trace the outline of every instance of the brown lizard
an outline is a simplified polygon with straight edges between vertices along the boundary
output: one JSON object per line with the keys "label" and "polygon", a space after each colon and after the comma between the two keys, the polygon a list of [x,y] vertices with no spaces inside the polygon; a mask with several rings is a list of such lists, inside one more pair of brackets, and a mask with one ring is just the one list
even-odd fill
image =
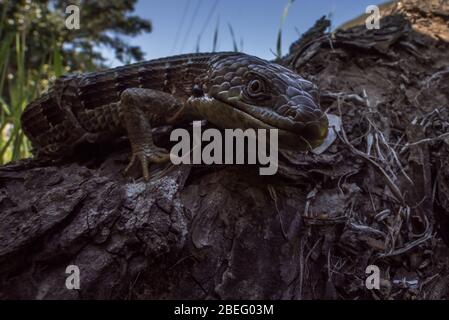
{"label": "brown lizard", "polygon": [[220,128],[278,129],[280,145],[290,149],[305,150],[311,149],[321,144],[327,135],[328,123],[326,115],[320,110],[317,87],[285,67],[242,53],[226,52],[181,55],[138,63],[112,69],[84,74],[70,74],[58,78],[48,92],[29,104],[24,111],[21,118],[23,131],[31,141],[35,156],[59,157],[70,153],[75,145],[85,141],[95,143],[127,134],[132,150],[131,160],[125,172],[137,161],[141,163],[144,179],[149,180],[148,164],[169,161],[169,152],[153,144],[152,127],[168,124],[177,124],[198,119],[208,121]]}

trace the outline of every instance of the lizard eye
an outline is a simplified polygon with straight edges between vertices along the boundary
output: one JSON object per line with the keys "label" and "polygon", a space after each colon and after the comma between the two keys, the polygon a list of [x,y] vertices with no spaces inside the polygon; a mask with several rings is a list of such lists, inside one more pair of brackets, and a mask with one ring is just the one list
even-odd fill
{"label": "lizard eye", "polygon": [[252,79],[248,84],[247,88],[250,95],[256,95],[264,91],[264,85],[262,81],[258,79]]}
{"label": "lizard eye", "polygon": [[249,75],[250,78],[246,81],[248,81],[246,85],[243,89],[244,97],[250,102],[254,100],[261,101],[270,99],[270,95],[268,83],[264,79],[257,75]]}

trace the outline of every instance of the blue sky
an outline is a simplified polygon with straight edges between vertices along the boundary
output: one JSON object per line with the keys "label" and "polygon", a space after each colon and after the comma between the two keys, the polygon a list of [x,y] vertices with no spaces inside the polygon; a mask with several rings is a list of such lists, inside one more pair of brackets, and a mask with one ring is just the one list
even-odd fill
{"label": "blue sky", "polygon": [[[207,52],[212,50],[214,29],[219,20],[218,51],[232,51],[233,46],[228,24],[232,25],[239,47],[242,40],[244,52],[271,60],[274,56],[270,49],[275,51],[277,35],[279,29],[281,17],[288,0],[139,0],[135,9],[138,15],[151,20],[153,25],[153,32],[128,39],[130,43],[139,45],[145,53],[145,59],[150,59],[184,53],[195,52],[198,38],[201,34],[200,52]],[[291,43],[298,39],[299,34],[307,30],[321,16],[331,14],[334,27],[364,12],[367,5],[383,3],[383,0],[296,0],[291,6],[283,27],[283,37],[282,54],[286,53]],[[106,48],[104,52],[106,57],[110,58],[110,63],[113,67],[120,64],[113,59]]]}

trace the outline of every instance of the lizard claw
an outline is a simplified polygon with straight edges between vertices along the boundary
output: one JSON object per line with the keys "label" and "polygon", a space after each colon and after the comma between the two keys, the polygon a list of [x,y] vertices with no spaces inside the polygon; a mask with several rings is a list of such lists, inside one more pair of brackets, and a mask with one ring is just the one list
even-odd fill
{"label": "lizard claw", "polygon": [[148,181],[150,177],[148,167],[150,163],[155,163],[159,164],[168,162],[170,159],[170,153],[165,150],[166,149],[160,148],[151,148],[153,149],[142,150],[132,153],[131,159],[128,165],[124,171],[126,175],[132,167],[133,167],[137,160],[140,162],[142,169],[142,173],[145,181]]}

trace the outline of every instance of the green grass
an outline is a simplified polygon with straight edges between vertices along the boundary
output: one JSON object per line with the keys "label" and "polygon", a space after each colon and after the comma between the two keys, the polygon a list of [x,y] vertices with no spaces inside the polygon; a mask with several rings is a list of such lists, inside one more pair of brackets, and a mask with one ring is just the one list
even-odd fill
{"label": "green grass", "polygon": [[229,22],[228,24],[228,28],[231,35],[232,40],[233,44],[233,51],[238,52],[239,50],[237,44],[236,37],[232,26]]}
{"label": "green grass", "polygon": [[287,17],[290,9],[295,0],[289,0],[284,8],[283,13],[281,16],[280,25],[278,32],[278,34],[276,44],[276,54],[277,58],[281,58],[282,56],[282,33],[284,24]]}
{"label": "green grass", "polygon": [[212,52],[216,52],[218,43],[219,27],[219,16],[217,19],[216,26],[214,31],[213,42],[212,48]]}
{"label": "green grass", "polygon": [[[27,102],[29,91],[26,90],[26,77],[24,63],[24,40],[19,33],[15,34],[8,34],[4,36],[3,44],[0,50],[0,67],[1,73],[0,86],[0,90],[3,94],[0,98],[0,102],[2,107],[0,117],[1,121],[0,126],[0,163],[5,163],[28,155],[28,146],[20,127],[20,115]],[[13,74],[10,65],[15,65],[15,71]]]}
{"label": "green grass", "polygon": [[[277,36],[276,43],[276,50],[273,54],[278,58],[282,58],[282,36],[284,24],[287,17],[289,13],[291,7],[296,0],[289,0],[285,6],[280,19],[280,24]],[[227,25],[229,33],[230,33],[232,42],[232,50],[238,52],[243,52],[243,45],[244,41],[241,37],[239,43],[237,42],[237,38],[232,26],[229,22]],[[212,52],[216,52],[218,47],[218,42],[220,31],[220,24],[219,17],[217,17],[216,24],[214,30],[212,42]],[[197,38],[195,50],[197,53],[201,51],[201,39],[202,33],[200,33]]]}
{"label": "green grass", "polygon": [[[239,42],[237,42],[237,38],[233,28],[231,24],[229,23],[226,25],[228,26],[228,30],[231,36],[232,44],[232,51],[238,52],[242,52],[244,43],[243,39],[241,37]],[[218,42],[220,31],[220,24],[219,17],[217,17],[216,25],[214,29],[213,37],[212,42],[212,48],[211,52],[216,52],[218,47]],[[196,53],[201,52],[201,41],[202,33],[200,33],[197,38],[197,40],[195,50]]]}
{"label": "green grass", "polygon": [[[0,50],[0,156],[0,164],[3,164],[30,156],[30,144],[21,129],[20,117],[27,104],[35,98],[44,90],[48,87],[49,79],[63,74],[63,67],[62,56],[58,47],[54,45],[45,56],[47,61],[43,61],[36,70],[26,68],[26,47],[27,35],[26,30],[2,34],[4,28],[0,27],[0,37],[1,41]],[[3,27],[4,19],[0,23]]]}

